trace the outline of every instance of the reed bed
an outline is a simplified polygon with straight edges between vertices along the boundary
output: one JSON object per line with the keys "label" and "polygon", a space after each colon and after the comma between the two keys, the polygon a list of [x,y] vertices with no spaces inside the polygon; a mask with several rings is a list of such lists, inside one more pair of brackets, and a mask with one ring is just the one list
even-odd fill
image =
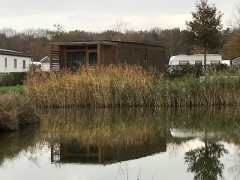
{"label": "reed bed", "polygon": [[34,103],[30,101],[31,100],[18,93],[13,92],[11,93],[0,94],[0,131],[4,131],[15,130],[19,129],[19,127],[24,126],[31,124],[39,124],[40,122],[40,117],[36,111],[36,107]]}
{"label": "reed bed", "polygon": [[201,79],[189,76],[171,80],[167,78],[163,75],[159,75],[154,72],[147,71],[138,66],[127,66],[87,67],[82,67],[79,71],[75,72],[64,71],[45,73],[43,72],[29,73],[26,82],[25,94],[36,102],[39,107],[45,107],[49,108],[56,107],[126,107],[163,107],[167,106],[174,107],[181,107],[225,105],[240,105],[240,91],[237,90],[240,88],[240,75],[232,76],[223,73],[221,74],[210,74],[206,75]]}

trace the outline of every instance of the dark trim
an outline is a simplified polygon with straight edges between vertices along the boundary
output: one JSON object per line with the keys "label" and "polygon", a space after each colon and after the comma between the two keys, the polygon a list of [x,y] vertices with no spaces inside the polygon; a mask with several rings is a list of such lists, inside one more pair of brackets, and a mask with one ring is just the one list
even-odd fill
{"label": "dark trim", "polygon": [[14,51],[5,49],[0,49],[0,54],[2,55],[17,56],[22,57],[26,57],[31,58],[31,55],[21,52]]}
{"label": "dark trim", "polygon": [[86,46],[87,45],[95,45],[100,44],[105,45],[109,45],[126,44],[140,45],[144,46],[159,47],[165,47],[161,45],[159,45],[147,44],[135,42],[118,41],[103,40],[99,40],[97,41],[79,41],[63,42],[51,42],[50,45],[56,45],[60,46],[71,45],[75,46],[80,45]]}

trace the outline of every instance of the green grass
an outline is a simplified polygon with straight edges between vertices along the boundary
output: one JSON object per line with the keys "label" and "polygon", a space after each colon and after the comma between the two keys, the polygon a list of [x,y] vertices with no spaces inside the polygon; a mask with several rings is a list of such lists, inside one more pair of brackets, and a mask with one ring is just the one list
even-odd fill
{"label": "green grass", "polygon": [[24,85],[18,85],[14,86],[0,86],[0,91],[1,93],[14,92],[18,92],[22,94],[23,94],[24,89]]}

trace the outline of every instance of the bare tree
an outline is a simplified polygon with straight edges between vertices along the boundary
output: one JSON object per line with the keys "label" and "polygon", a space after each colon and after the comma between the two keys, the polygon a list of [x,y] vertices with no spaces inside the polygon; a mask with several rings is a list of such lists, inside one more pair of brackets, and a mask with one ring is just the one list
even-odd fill
{"label": "bare tree", "polygon": [[235,8],[232,12],[231,18],[228,22],[229,27],[231,27],[231,29],[240,29],[240,3],[239,3],[237,4],[236,4]]}

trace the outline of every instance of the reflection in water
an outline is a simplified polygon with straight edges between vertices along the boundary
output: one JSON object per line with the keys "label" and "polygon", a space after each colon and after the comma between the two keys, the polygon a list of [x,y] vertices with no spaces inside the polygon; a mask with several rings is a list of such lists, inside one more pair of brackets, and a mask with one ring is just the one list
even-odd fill
{"label": "reflection in water", "polygon": [[[51,123],[48,122],[44,125],[49,129],[50,127],[51,136],[52,140],[51,144],[51,158],[52,162],[67,162],[96,163],[106,164],[138,158],[147,156],[152,154],[166,151],[166,123],[164,118],[161,118],[161,114],[157,110],[131,109],[115,109],[115,111],[108,109],[102,109],[97,111],[92,110],[77,111],[73,109],[69,111],[51,112],[47,116],[47,120],[52,113],[60,115],[56,119],[52,119]],[[63,124],[65,128],[61,128]]]}
{"label": "reflection in water", "polygon": [[67,142],[65,141],[64,137],[60,136],[60,142],[56,142],[52,143],[51,150],[51,161],[59,163],[59,162],[64,163],[95,163],[106,164],[118,162],[147,156],[153,154],[166,151],[166,137],[155,137],[156,140],[150,143],[147,141],[141,144],[133,145],[135,144],[125,146],[125,147],[120,146],[100,145],[95,144],[85,145],[81,144],[77,139],[73,139]]}
{"label": "reflection in water", "polygon": [[216,180],[219,178],[217,177],[222,177],[222,174],[224,166],[219,160],[223,155],[227,153],[227,151],[222,144],[205,142],[205,146],[204,147],[195,149],[190,151],[185,154],[185,161],[189,164],[188,167],[188,171],[196,173],[195,174],[194,179],[200,180],[205,179],[212,180]]}
{"label": "reflection in water", "polygon": [[124,147],[134,145],[139,145],[143,144],[147,142],[151,144],[159,140],[155,138],[157,137],[165,136],[166,132],[166,121],[164,115],[160,111],[145,109],[113,109],[100,109],[82,110],[70,109],[72,110],[64,111],[57,110],[53,111],[48,111],[45,115],[46,120],[43,123],[42,129],[44,134],[48,134],[50,133],[52,140],[59,139],[62,135],[61,142],[67,141],[66,142],[72,141],[72,139],[76,139],[83,145],[97,144],[99,146],[117,146]]}
{"label": "reflection in water", "polygon": [[[175,110],[171,109],[146,109],[142,108],[134,109],[129,109],[67,109],[62,110],[57,109],[48,111],[42,113],[44,119],[42,125],[37,129],[32,128],[9,134],[0,134],[0,170],[2,165],[7,159],[11,159],[15,163],[14,158],[23,150],[32,154],[32,157],[36,157],[35,152],[28,148],[38,148],[41,152],[41,146],[35,146],[44,142],[48,142],[49,151],[47,160],[51,159],[50,165],[38,165],[42,168],[37,171],[42,174],[47,174],[48,168],[52,171],[57,168],[64,168],[70,164],[79,168],[78,170],[82,169],[85,164],[90,168],[96,168],[91,164],[105,165],[109,166],[99,166],[101,172],[107,174],[110,168],[120,162],[125,162],[132,159],[143,162],[141,165],[148,164],[147,160],[156,160],[155,165],[149,164],[149,166],[159,167],[155,179],[168,179],[161,170],[165,168],[165,163],[172,162],[166,170],[173,173],[167,175],[169,176],[173,175],[171,179],[216,179],[219,177],[230,179],[226,169],[232,168],[237,177],[240,172],[240,168],[239,161],[223,161],[223,159],[232,153],[239,158],[239,148],[240,140],[239,127],[235,124],[240,124],[240,110],[231,108],[229,109],[182,109]],[[175,148],[177,160],[169,159],[169,152],[174,144]],[[174,176],[174,172],[178,170],[178,166],[173,169],[171,168],[180,161],[181,173]],[[60,171],[66,173],[66,179],[71,179],[69,175],[73,173],[70,168],[64,171]],[[237,151],[229,151],[228,143],[232,143]],[[181,146],[191,141],[191,146],[183,148]],[[135,169],[135,175],[139,173],[140,163]],[[57,179],[57,173],[53,173],[52,179]],[[156,174],[153,172],[150,179]],[[133,167],[128,163],[129,169]],[[42,163],[40,158],[38,163]],[[144,168],[140,170],[145,172]],[[52,164],[56,165],[52,168]],[[43,173],[43,169],[47,172]],[[193,178],[185,178],[189,176]]]}
{"label": "reflection in water", "polygon": [[177,133],[177,137],[183,136],[194,137],[198,137],[204,141],[207,135],[207,140],[211,139],[215,141],[225,141],[240,144],[240,133],[239,135],[240,128],[235,124],[240,124],[240,108],[235,108],[229,107],[231,108],[216,108],[208,109],[204,108],[200,109],[180,110],[171,112],[172,113],[167,116],[171,123],[170,128],[173,133]]}
{"label": "reflection in water", "polygon": [[0,133],[0,146],[1,144],[0,153],[0,166],[2,165],[5,159],[12,159],[16,157],[21,151],[25,150],[29,150],[29,148],[34,148],[35,144],[36,144],[37,140],[36,136],[38,131],[38,127],[29,127],[29,128],[10,133]]}

